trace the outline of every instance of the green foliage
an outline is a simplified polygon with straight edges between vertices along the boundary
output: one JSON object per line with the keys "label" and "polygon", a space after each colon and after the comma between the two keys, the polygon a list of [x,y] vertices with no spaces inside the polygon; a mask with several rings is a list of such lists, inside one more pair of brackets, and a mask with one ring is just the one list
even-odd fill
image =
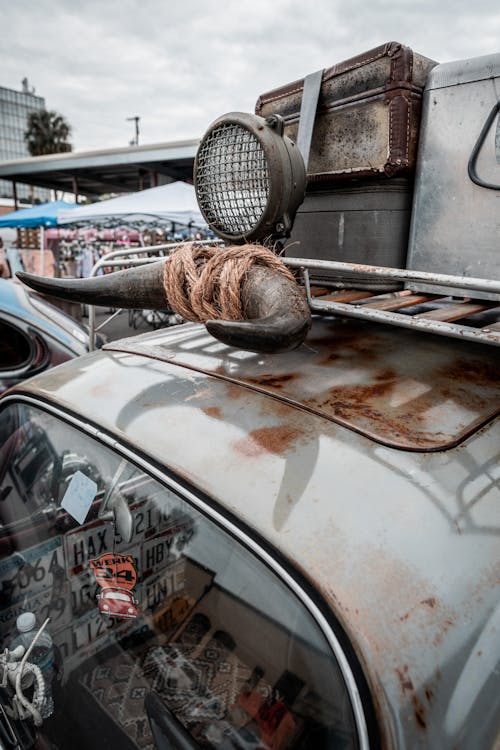
{"label": "green foliage", "polygon": [[71,127],[67,122],[63,116],[54,111],[42,110],[30,112],[27,119],[27,129],[24,134],[24,138],[28,148],[30,155],[35,156],[64,152],[68,152],[72,150],[72,145],[68,140],[71,133]]}

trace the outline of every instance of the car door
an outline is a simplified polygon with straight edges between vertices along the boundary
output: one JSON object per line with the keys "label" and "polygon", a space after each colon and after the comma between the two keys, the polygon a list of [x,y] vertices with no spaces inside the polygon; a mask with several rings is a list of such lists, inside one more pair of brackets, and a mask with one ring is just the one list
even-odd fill
{"label": "car door", "polygon": [[[39,740],[54,749],[100,747],[117,748],[272,748],[367,748],[369,743],[363,703],[350,661],[340,644],[332,624],[292,573],[283,567],[272,552],[217,508],[216,498],[207,498],[131,449],[53,408],[11,396],[0,410],[0,634],[2,649],[10,647],[16,633],[16,619],[21,613],[34,612],[39,626],[49,616],[48,629],[55,645],[56,666],[50,678],[55,707],[54,715],[35,730]],[[8,687],[0,690],[0,697],[7,716],[12,714],[13,696]],[[10,722],[20,738],[25,720]]]}

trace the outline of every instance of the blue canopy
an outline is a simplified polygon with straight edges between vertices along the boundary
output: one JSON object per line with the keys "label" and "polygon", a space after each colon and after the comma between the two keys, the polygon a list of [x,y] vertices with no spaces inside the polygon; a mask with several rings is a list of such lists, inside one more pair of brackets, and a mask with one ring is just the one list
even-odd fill
{"label": "blue canopy", "polygon": [[57,215],[60,211],[77,208],[77,204],[60,201],[56,201],[38,205],[36,205],[30,208],[22,209],[0,216],[0,228],[5,227],[17,227],[34,228],[42,226],[47,227],[53,227],[57,225]]}

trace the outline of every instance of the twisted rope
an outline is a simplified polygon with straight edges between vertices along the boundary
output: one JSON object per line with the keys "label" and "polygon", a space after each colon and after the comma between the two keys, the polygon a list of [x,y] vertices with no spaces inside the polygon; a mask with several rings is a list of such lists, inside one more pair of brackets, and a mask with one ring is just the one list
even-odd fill
{"label": "twisted rope", "polygon": [[165,264],[164,277],[164,287],[167,298],[172,309],[187,320],[205,322],[210,319],[241,320],[243,316],[241,296],[241,288],[250,269],[254,266],[264,266],[281,274],[290,280],[295,281],[294,276],[272,251],[262,246],[249,244],[239,246],[219,247],[199,246],[189,243],[176,250]]}

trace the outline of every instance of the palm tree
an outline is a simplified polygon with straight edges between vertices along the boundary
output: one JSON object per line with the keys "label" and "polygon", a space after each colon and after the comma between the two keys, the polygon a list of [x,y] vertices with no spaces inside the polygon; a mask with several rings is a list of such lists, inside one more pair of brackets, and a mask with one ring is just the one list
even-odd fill
{"label": "palm tree", "polygon": [[29,152],[31,156],[36,156],[55,153],[68,152],[72,150],[72,145],[68,140],[71,133],[71,127],[67,122],[63,116],[54,111],[42,110],[38,110],[29,113],[27,121],[27,129],[24,134],[24,138]]}

